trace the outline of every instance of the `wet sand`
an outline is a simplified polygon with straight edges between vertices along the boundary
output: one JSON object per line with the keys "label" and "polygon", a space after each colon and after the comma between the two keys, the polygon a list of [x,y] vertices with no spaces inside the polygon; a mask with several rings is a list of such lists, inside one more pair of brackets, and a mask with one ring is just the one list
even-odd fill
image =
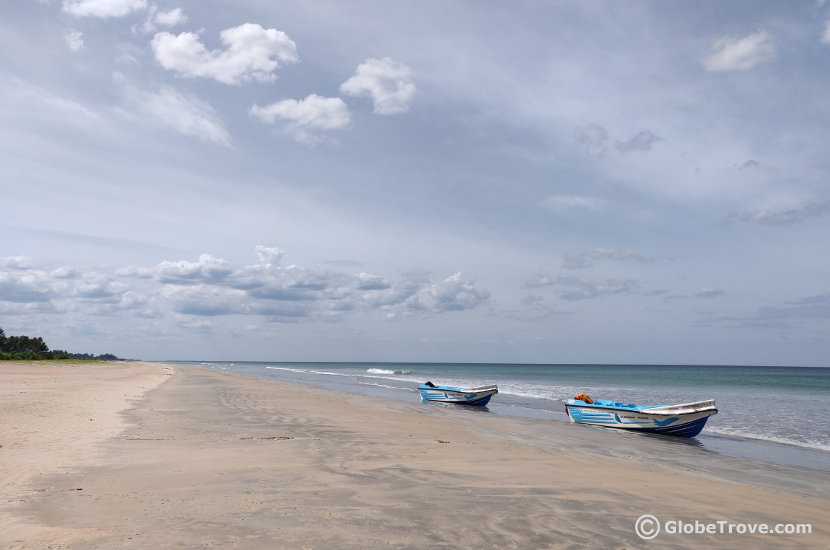
{"label": "wet sand", "polygon": [[[0,514],[1,548],[365,548],[376,545],[393,548],[589,548],[737,548],[830,548],[830,472],[720,456],[686,442],[626,434],[549,421],[503,417],[463,409],[370,398],[180,366],[120,363],[89,366],[1,364],[0,481],[4,503]],[[645,513],[666,521],[737,524],[811,524],[812,534],[773,535],[713,533],[671,535],[664,529],[650,542],[635,533],[635,521]]]}

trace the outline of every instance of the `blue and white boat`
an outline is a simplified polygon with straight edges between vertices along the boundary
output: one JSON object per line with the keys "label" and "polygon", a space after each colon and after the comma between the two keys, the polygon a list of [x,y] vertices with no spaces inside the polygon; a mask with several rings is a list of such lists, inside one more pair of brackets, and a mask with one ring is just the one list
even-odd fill
{"label": "blue and white boat", "polygon": [[491,385],[472,388],[463,388],[444,386],[437,386],[429,381],[424,384],[419,385],[418,389],[422,400],[439,402],[452,403],[481,406],[485,406],[490,400],[492,396],[498,393],[497,385]]}
{"label": "blue and white boat", "polygon": [[639,432],[689,437],[695,437],[701,432],[709,417],[718,413],[714,400],[710,400],[674,405],[643,406],[599,399],[594,401],[584,394],[579,394],[575,398],[566,400],[566,412],[572,422],[623,429]]}

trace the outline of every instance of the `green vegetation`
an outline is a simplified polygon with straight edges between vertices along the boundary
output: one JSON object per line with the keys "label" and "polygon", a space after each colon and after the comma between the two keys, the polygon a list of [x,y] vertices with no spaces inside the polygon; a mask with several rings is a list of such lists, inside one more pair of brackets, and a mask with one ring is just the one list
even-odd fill
{"label": "green vegetation", "polygon": [[0,327],[0,360],[49,360],[64,359],[97,360],[107,361],[120,360],[117,356],[110,354],[104,354],[95,356],[87,353],[72,353],[62,350],[50,350],[42,337],[14,336],[6,336],[4,330]]}

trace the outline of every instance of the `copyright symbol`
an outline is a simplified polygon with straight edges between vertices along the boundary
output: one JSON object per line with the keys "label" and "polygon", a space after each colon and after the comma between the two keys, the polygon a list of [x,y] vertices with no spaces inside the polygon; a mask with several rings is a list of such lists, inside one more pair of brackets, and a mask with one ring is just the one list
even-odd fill
{"label": "copyright symbol", "polygon": [[648,514],[639,517],[635,523],[635,532],[641,539],[648,540],[655,538],[659,534],[661,527],[659,520],[655,516]]}

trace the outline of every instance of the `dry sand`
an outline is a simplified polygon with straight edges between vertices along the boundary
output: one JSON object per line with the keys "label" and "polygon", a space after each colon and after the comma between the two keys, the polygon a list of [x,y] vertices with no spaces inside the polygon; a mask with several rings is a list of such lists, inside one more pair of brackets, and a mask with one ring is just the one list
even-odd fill
{"label": "dry sand", "polygon": [[[722,456],[660,438],[612,436],[607,432],[557,422],[519,419],[335,393],[295,385],[232,376],[196,368],[135,363],[68,365],[1,363],[0,368],[0,484],[4,504],[0,510],[0,548],[102,549],[229,548],[550,548],[830,548],[830,472],[777,466]],[[647,542],[635,534],[634,523],[644,513],[666,520],[755,524],[810,523],[813,533],[805,535],[661,534]]]}

